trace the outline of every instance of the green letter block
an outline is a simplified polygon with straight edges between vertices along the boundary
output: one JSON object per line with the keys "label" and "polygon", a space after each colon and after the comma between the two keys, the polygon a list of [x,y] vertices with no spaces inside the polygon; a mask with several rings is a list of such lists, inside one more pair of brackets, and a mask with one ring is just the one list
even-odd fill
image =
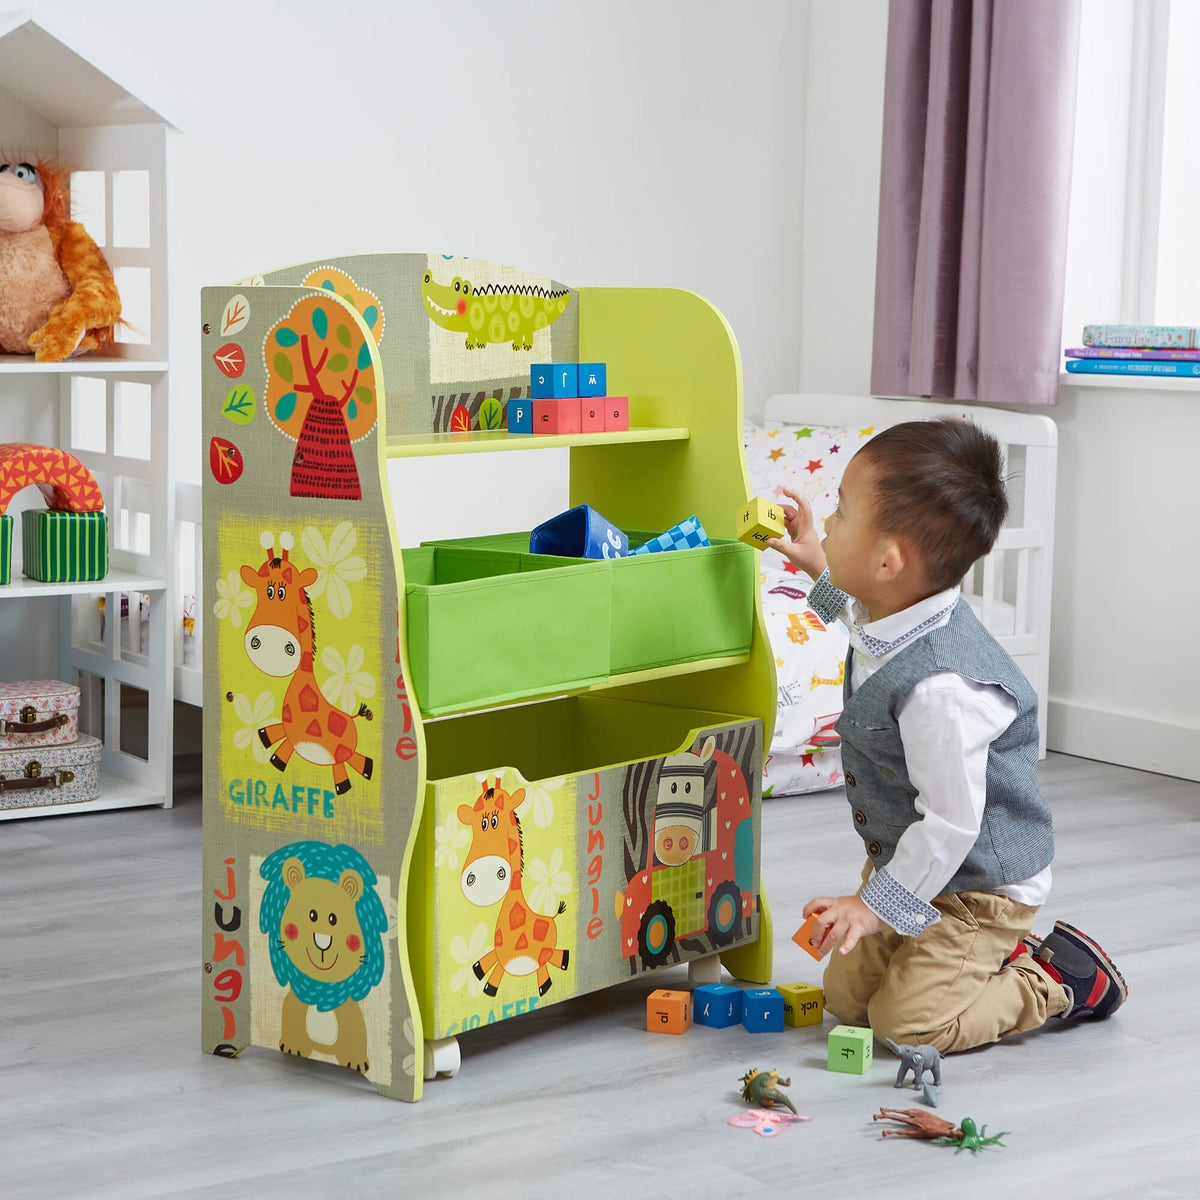
{"label": "green letter block", "polygon": [[871,1029],[838,1024],[831,1032],[828,1041],[828,1069],[832,1071],[855,1074],[865,1074],[871,1065],[873,1054],[873,1039]]}

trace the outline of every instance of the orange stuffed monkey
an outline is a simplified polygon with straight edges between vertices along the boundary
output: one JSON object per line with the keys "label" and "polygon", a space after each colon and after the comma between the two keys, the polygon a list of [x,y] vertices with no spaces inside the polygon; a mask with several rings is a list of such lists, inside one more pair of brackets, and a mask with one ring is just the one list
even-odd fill
{"label": "orange stuffed monkey", "polygon": [[0,161],[0,350],[10,353],[34,353],[37,361],[57,362],[79,352],[112,344],[114,324],[120,319],[121,305],[113,276],[102,253],[82,225],[68,218],[67,170],[55,170],[38,157],[36,163]]}

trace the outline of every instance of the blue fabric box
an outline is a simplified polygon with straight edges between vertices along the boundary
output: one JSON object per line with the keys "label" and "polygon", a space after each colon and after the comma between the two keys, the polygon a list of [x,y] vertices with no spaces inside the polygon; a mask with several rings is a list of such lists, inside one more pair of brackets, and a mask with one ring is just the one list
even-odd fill
{"label": "blue fabric box", "polygon": [[657,537],[633,549],[632,554],[665,552],[670,550],[687,549],[710,546],[710,541],[698,518],[694,514]]}
{"label": "blue fabric box", "polygon": [[530,552],[534,554],[556,555],[568,557],[601,559],[623,557],[628,555],[628,536],[589,506],[580,505],[557,516],[534,529],[530,536]]}

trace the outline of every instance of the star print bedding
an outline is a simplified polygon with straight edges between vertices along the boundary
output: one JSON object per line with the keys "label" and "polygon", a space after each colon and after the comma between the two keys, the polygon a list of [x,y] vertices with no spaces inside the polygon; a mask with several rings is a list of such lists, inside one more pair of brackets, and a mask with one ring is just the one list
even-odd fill
{"label": "star print bedding", "polygon": [[[846,632],[838,623],[828,628],[806,603],[812,581],[776,551],[769,549],[762,552],[760,578],[764,615],[777,669],[778,703],[775,734],[764,767],[763,796],[787,795],[833,787],[841,782],[840,752],[833,726],[842,709],[844,663],[848,645]],[[785,501],[783,486],[809,498],[819,526],[837,504],[837,489],[846,463],[875,430],[772,424],[761,427],[745,422],[744,441],[752,493],[765,498]]]}

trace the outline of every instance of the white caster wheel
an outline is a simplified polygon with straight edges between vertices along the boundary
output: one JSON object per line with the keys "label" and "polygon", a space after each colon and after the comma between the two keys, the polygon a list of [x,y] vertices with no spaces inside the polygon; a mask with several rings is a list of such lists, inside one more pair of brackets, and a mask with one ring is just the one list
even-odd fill
{"label": "white caster wheel", "polygon": [[458,1072],[461,1060],[457,1038],[453,1036],[441,1039],[424,1040],[424,1080],[432,1080],[440,1074],[452,1077]]}

